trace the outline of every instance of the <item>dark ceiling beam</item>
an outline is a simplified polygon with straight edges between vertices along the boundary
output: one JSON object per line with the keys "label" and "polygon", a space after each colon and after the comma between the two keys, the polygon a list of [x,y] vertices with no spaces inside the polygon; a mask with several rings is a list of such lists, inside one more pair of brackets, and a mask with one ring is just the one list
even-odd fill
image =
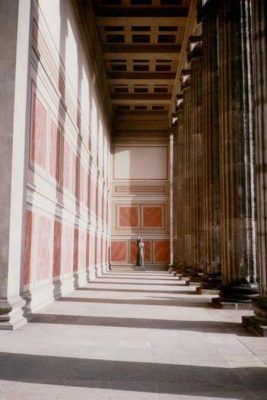
{"label": "dark ceiling beam", "polygon": [[161,16],[157,17],[143,17],[139,16],[138,18],[134,17],[133,18],[121,17],[112,17],[114,18],[106,17],[96,17],[98,27],[105,31],[107,26],[120,27],[143,26],[150,26],[152,30],[153,28],[157,29],[160,25],[161,27],[164,21],[164,26],[175,26],[181,28],[185,28],[187,24],[187,17],[179,17],[165,18],[163,20]]}
{"label": "dark ceiling beam", "polygon": [[129,17],[130,18],[135,17],[133,18],[140,17],[150,17],[148,18],[159,17],[164,18],[168,17],[172,18],[177,17],[187,17],[188,15],[189,9],[184,7],[156,7],[143,8],[135,7],[116,7],[118,8],[110,7],[96,7],[95,12],[95,17],[105,17],[112,18],[121,17],[125,18]]}
{"label": "dark ceiling beam", "polygon": [[170,100],[171,98],[171,94],[167,93],[161,94],[163,93],[141,93],[143,94],[137,93],[121,94],[117,94],[117,93],[111,95],[112,100],[158,100]]}
{"label": "dark ceiling beam", "polygon": [[161,72],[113,72],[109,71],[108,73],[107,71],[107,78],[110,79],[114,79],[118,80],[119,79],[123,80],[127,79],[128,80],[145,79],[149,80],[150,79],[165,80],[174,79],[176,73],[174,72],[169,72],[165,73]]}
{"label": "dark ceiling beam", "polygon": [[107,45],[107,44],[102,46],[103,53],[116,53],[171,53],[180,53],[181,49],[181,45],[171,44],[166,44],[162,45],[158,44],[136,44],[138,45],[132,44],[125,44]]}
{"label": "dark ceiling beam", "polygon": [[127,61],[140,60],[165,60],[169,60],[178,61],[180,56],[180,53],[169,53],[171,52],[163,53],[152,53],[146,52],[140,53],[138,52],[134,53],[108,53],[108,52],[103,54],[104,60],[108,61],[112,60],[113,61],[122,59],[122,55],[123,54],[123,57],[127,59]]}

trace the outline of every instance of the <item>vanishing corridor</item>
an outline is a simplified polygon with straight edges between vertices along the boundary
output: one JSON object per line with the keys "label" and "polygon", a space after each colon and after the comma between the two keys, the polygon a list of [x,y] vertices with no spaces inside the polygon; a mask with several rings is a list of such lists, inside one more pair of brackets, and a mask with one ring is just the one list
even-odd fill
{"label": "vanishing corridor", "polygon": [[247,400],[267,398],[267,383],[266,379],[267,349],[264,338],[251,336],[240,324],[244,311],[220,310],[210,307],[210,295],[195,295],[195,288],[184,283],[166,272],[138,272],[127,269],[122,270],[116,269],[57,301],[34,314],[32,321],[15,331],[0,331],[0,399],[10,400],[15,399],[65,400],[144,399],[162,400],[167,399],[226,399]]}

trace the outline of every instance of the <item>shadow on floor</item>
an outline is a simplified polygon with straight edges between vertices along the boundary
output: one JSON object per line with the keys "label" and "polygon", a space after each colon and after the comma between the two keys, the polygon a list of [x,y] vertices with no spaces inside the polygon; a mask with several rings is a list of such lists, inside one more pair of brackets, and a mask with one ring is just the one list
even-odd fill
{"label": "shadow on floor", "polygon": [[158,273],[146,271],[142,272],[135,271],[133,272],[124,272],[118,273],[120,272],[114,272],[110,271],[103,274],[106,276],[114,276],[129,277],[133,277],[135,276],[140,277],[144,276],[145,277],[151,277],[149,276],[156,277],[169,277],[171,278],[175,276],[166,272]]}
{"label": "shadow on floor", "polygon": [[[95,285],[101,284],[99,285],[129,285],[156,286],[165,286],[163,287],[169,286],[173,286],[171,287],[178,286],[186,286],[184,285],[186,284],[181,281],[175,281],[175,283],[155,283],[133,282],[115,282],[103,281],[95,280],[97,281],[93,281],[89,284]],[[180,283],[181,282],[183,283]]]}
{"label": "shadow on floor", "polygon": [[143,277],[145,278],[138,276],[139,277],[130,276],[122,277],[121,275],[119,276],[111,276],[107,274],[106,274],[102,276],[97,279],[103,280],[107,279],[120,280],[133,280],[152,281],[174,281],[174,282],[178,281],[178,278],[171,277],[169,278],[157,278]]}
{"label": "shadow on floor", "polygon": [[132,293],[143,293],[152,294],[150,293],[157,294],[186,294],[195,295],[194,289],[191,290],[193,291],[185,290],[181,290],[171,291],[165,290],[161,291],[145,289],[118,289],[102,288],[82,287],[81,287],[76,290],[78,291],[92,291],[109,292],[113,292]]}
{"label": "shadow on floor", "polygon": [[228,368],[182,365],[176,365],[159,363],[133,362],[104,360],[22,354],[0,353],[0,380],[27,382],[30,383],[108,389],[115,390],[151,392],[200,396],[210,395],[226,399],[230,397],[226,392],[231,392],[238,400],[251,400],[250,391],[254,394],[267,389],[267,369],[258,367],[250,368],[240,368],[232,369]]}
{"label": "shadow on floor", "polygon": [[211,303],[206,301],[201,303],[198,298],[196,302],[181,298],[177,299],[171,298],[164,300],[162,297],[158,300],[142,299],[144,300],[134,299],[128,299],[98,298],[94,298],[90,297],[86,298],[76,297],[62,297],[57,301],[64,302],[85,302],[89,303],[112,304],[126,304],[130,305],[161,306],[187,307],[198,308],[205,308],[212,307]]}
{"label": "shadow on floor", "polygon": [[196,321],[152,319],[138,318],[129,318],[113,317],[68,315],[56,314],[48,314],[34,313],[31,317],[30,323],[55,324],[86,326],[103,326],[116,327],[135,328],[169,330],[182,330],[206,333],[219,333],[236,334],[240,336],[255,336],[250,333],[238,323],[215,321],[202,321],[204,320]]}

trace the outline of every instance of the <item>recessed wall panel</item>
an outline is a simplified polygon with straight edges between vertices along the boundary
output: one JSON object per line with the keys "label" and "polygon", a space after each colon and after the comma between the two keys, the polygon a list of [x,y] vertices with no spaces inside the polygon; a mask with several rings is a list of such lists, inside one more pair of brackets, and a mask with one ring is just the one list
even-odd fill
{"label": "recessed wall panel", "polygon": [[114,153],[113,163],[114,173],[114,180],[168,180],[168,146],[114,146]]}

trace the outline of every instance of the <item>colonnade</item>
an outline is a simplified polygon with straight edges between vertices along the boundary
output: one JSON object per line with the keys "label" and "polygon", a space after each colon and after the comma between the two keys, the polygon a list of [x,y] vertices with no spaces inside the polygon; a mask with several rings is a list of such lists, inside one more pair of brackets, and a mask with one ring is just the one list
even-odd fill
{"label": "colonnade", "polygon": [[266,305],[267,287],[266,241],[267,235],[266,219],[267,215],[266,202],[266,169],[267,155],[266,151],[267,125],[266,92],[267,88],[266,39],[266,18],[267,4],[262,0],[240,0],[219,2],[215,0],[208,0],[199,9],[198,26],[189,38],[187,58],[187,63],[181,75],[181,88],[178,94],[173,128],[174,142],[174,186],[173,190],[175,211],[173,246],[174,270],[190,277],[198,276],[203,289],[219,289],[219,296],[212,301],[218,306],[247,307],[254,298],[256,316],[244,321],[255,329],[255,325],[262,327],[267,321]]}

